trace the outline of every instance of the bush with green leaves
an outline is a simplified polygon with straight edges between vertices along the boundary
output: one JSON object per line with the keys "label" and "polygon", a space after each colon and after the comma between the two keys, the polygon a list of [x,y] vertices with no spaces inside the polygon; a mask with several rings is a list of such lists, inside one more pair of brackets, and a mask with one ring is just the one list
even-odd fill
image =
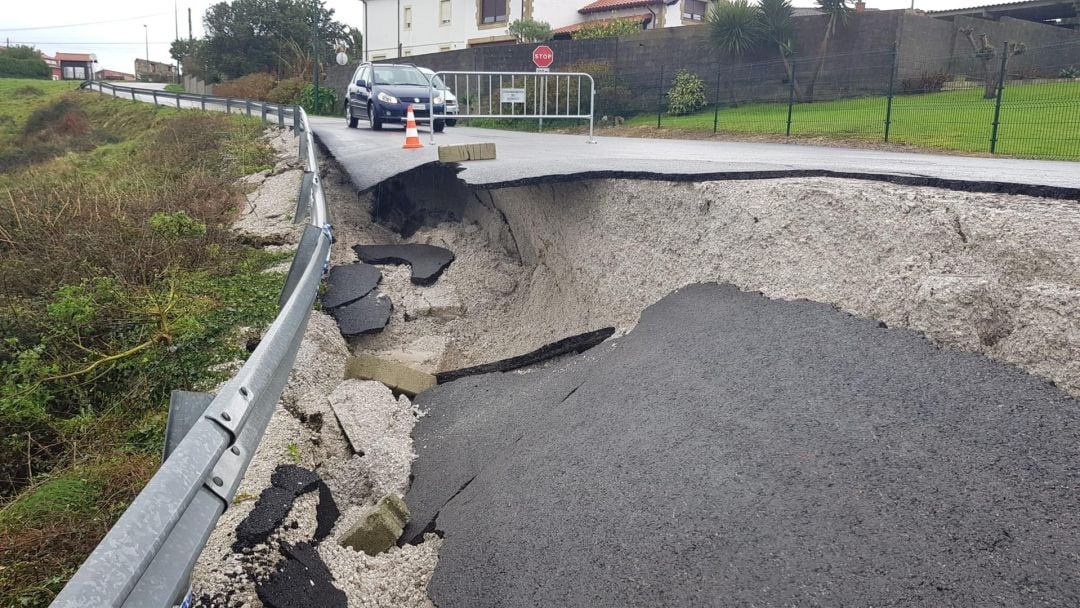
{"label": "bush with green leaves", "polygon": [[51,78],[51,71],[37,50],[28,46],[0,47],[0,78],[24,78],[47,79]]}
{"label": "bush with green leaves", "polygon": [[1061,70],[1059,74],[1059,78],[1066,79],[1080,79],[1080,66],[1069,66]]}
{"label": "bush with green leaves", "polygon": [[508,33],[516,38],[519,43],[534,43],[543,42],[551,39],[551,26],[546,22],[529,19],[519,19],[511,23],[508,29]]}
{"label": "bush with green leaves", "polygon": [[572,39],[576,40],[587,39],[592,39],[621,36],[640,33],[643,29],[641,21],[636,18],[626,18],[620,19],[602,20],[587,24],[580,29],[571,34]]}
{"label": "bush with green leaves", "polygon": [[703,80],[697,75],[685,70],[680,70],[675,75],[672,86],[668,92],[668,113],[672,115],[685,115],[693,113],[704,107],[707,103],[704,84]]}
{"label": "bush with green leaves", "polygon": [[314,85],[306,84],[301,95],[300,103],[307,112],[314,115],[336,115],[337,96],[336,91],[332,88],[324,86],[319,87],[317,106]]}

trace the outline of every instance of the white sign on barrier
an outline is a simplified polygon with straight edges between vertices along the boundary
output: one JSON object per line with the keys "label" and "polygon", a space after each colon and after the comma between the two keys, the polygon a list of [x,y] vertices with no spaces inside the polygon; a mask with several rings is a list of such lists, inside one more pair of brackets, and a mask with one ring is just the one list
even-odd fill
{"label": "white sign on barrier", "polygon": [[523,88],[500,88],[500,103],[526,103],[526,90]]}

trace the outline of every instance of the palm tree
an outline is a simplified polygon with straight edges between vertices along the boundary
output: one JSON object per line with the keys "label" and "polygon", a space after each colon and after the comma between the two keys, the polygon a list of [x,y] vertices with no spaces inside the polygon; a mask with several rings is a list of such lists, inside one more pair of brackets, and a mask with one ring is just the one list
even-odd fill
{"label": "palm tree", "polygon": [[769,44],[775,46],[784,64],[789,81],[795,89],[797,96],[801,96],[797,84],[793,67],[790,58],[794,53],[791,40],[793,32],[793,11],[790,0],[760,0],[759,15],[763,36]]}
{"label": "palm tree", "polygon": [[826,14],[827,20],[824,36],[821,46],[817,65],[806,89],[805,101],[813,101],[815,85],[824,64],[830,40],[838,28],[846,24],[852,9],[848,5],[848,0],[816,0],[817,7]]}
{"label": "palm tree", "polygon": [[762,23],[760,17],[759,7],[750,5],[748,0],[719,0],[708,16],[711,40],[718,50],[727,57],[741,57],[750,51],[760,47],[763,41]]}

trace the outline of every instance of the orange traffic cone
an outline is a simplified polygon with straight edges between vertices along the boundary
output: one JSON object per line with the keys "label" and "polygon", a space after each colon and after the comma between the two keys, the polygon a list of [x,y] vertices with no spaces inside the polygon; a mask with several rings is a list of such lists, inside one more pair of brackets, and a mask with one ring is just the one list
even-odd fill
{"label": "orange traffic cone", "polygon": [[412,104],[409,104],[407,110],[406,139],[403,149],[409,149],[422,148],[424,147],[421,142],[418,133],[413,110]]}

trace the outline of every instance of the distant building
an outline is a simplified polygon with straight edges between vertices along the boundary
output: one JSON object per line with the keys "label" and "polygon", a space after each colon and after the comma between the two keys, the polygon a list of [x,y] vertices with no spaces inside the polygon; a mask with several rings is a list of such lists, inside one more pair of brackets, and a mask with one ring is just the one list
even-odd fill
{"label": "distant building", "polygon": [[177,78],[176,67],[172,64],[150,61],[142,59],[135,59],[135,79],[144,82],[175,82]]}
{"label": "distant building", "polygon": [[51,77],[52,80],[60,80],[62,75],[60,64],[55,58],[48,55],[41,51],[38,51],[42,59],[50,69]]}
{"label": "distant building", "polygon": [[61,53],[57,52],[54,58],[55,62],[59,65],[60,72],[59,79],[66,80],[92,80],[94,77],[94,64],[97,63],[96,56],[92,54],[74,53]]}
{"label": "distant building", "polygon": [[117,81],[135,81],[136,79],[135,74],[126,73],[107,69],[103,69],[96,72],[95,75],[96,79],[100,80]]}
{"label": "distant building", "polygon": [[1080,30],[1080,3],[1075,0],[1027,0],[1015,2],[978,6],[960,9],[927,11],[928,15],[939,18],[950,19],[957,17],[971,17],[998,21],[1004,18],[1010,18],[1037,22],[1049,25],[1061,26]]}

